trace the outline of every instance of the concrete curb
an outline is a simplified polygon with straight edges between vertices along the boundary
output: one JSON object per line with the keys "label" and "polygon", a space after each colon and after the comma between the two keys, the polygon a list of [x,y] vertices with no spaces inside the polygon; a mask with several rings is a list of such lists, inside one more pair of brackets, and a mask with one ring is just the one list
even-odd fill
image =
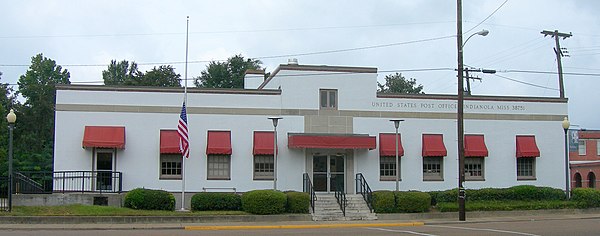
{"label": "concrete curb", "polygon": [[207,223],[230,222],[267,222],[290,221],[312,221],[311,215],[307,214],[292,214],[288,215],[220,215],[198,216],[0,216],[0,221],[3,224],[85,224],[140,224],[189,223]]}
{"label": "concrete curb", "polygon": [[264,229],[304,229],[327,228],[337,228],[360,227],[389,227],[412,226],[423,226],[425,222],[410,222],[408,223],[359,223],[337,224],[318,224],[296,225],[248,225],[244,226],[234,225],[226,226],[228,225],[218,226],[184,226],[185,230],[241,230]]}

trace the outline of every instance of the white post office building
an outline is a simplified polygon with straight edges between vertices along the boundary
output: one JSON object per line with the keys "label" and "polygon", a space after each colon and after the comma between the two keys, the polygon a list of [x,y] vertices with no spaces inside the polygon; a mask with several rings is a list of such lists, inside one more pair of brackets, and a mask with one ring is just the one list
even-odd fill
{"label": "white post office building", "polygon": [[[243,192],[256,189],[273,189],[275,172],[277,189],[302,191],[304,172],[310,178],[317,192],[329,192],[341,187],[348,193],[354,193],[356,174],[361,173],[373,190],[394,190],[396,182],[396,148],[394,123],[389,119],[404,119],[399,128],[399,189],[429,191],[456,188],[458,184],[457,137],[457,100],[455,95],[405,94],[377,94],[377,68],[299,65],[292,63],[279,65],[266,80],[261,71],[251,71],[245,76],[245,89],[188,89],[187,106],[190,146],[190,158],[185,160],[185,188],[188,193],[207,191],[230,191]],[[176,130],[183,100],[183,88],[151,88],[84,85],[67,85],[57,87],[54,166],[55,171],[110,171],[122,173],[121,187],[124,192],[139,187],[165,190],[177,193],[181,191],[182,163]],[[558,98],[483,96],[465,96],[465,188],[506,187],[517,185],[532,185],[564,188],[564,135],[561,122],[567,114],[567,100]],[[274,126],[269,117],[282,117],[277,126],[277,160],[274,161]],[[95,183],[92,188],[113,188],[116,182]],[[61,188],[60,183],[55,183],[53,188]]]}

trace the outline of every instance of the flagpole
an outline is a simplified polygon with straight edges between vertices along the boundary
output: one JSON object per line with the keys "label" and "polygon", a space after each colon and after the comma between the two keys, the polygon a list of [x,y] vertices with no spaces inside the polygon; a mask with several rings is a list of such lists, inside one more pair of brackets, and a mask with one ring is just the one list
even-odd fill
{"label": "flagpole", "polygon": [[[189,16],[187,16],[186,27],[186,47],[185,60],[184,81],[184,102],[183,100],[184,106],[187,104],[187,81],[188,59],[188,46],[189,24]],[[181,210],[185,212],[185,172],[186,174],[185,167],[185,158],[186,160],[185,154],[182,153],[182,181],[181,206]],[[188,145],[189,147],[189,142]]]}

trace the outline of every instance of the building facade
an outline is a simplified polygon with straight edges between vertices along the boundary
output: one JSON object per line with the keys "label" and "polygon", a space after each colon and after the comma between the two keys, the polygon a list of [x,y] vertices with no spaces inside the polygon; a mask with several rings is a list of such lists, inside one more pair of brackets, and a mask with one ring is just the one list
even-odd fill
{"label": "building facade", "polygon": [[569,153],[570,173],[571,175],[570,180],[572,188],[598,188],[596,181],[596,177],[600,172],[600,131],[596,130],[569,130]]}
{"label": "building facade", "polygon": [[[275,172],[277,189],[303,191],[303,174],[309,176],[317,192],[330,192],[340,188],[349,193],[355,192],[355,177],[361,173],[373,190],[394,190],[396,185],[396,143],[398,147],[398,182],[400,190],[444,190],[458,187],[456,96],[416,94],[377,94],[377,68],[318,66],[282,64],[265,80],[260,72],[246,74],[246,89],[188,89],[187,106],[190,146],[190,157],[182,164],[176,130],[183,99],[183,88],[126,88],[72,85],[57,87],[54,171],[86,170],[93,171],[101,170],[122,172],[122,186],[124,191],[139,187],[162,189],[176,193],[181,191],[181,179],[184,172],[186,192],[217,191],[243,191],[274,188]],[[554,98],[467,96],[465,100],[465,188],[504,187],[519,185],[533,185],[565,188],[564,170],[564,135],[561,122],[567,114],[567,99]],[[282,117],[277,126],[277,160],[274,160],[274,126],[269,117]],[[402,119],[397,144],[394,125],[389,119]],[[99,183],[95,186],[113,187],[114,183]]]}

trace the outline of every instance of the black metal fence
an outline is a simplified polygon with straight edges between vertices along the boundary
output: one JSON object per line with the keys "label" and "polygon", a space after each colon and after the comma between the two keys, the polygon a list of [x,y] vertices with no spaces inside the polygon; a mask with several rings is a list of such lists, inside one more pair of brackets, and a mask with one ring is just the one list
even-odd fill
{"label": "black metal fence", "polygon": [[0,211],[9,211],[10,209],[8,197],[9,197],[9,183],[10,185],[9,177],[5,176],[0,176]]}
{"label": "black metal fence", "polygon": [[38,171],[36,172],[15,172],[15,193],[32,194],[54,193],[58,192],[62,193],[71,192],[97,192],[118,193],[122,192],[122,172],[102,171],[70,171],[42,172]]}

